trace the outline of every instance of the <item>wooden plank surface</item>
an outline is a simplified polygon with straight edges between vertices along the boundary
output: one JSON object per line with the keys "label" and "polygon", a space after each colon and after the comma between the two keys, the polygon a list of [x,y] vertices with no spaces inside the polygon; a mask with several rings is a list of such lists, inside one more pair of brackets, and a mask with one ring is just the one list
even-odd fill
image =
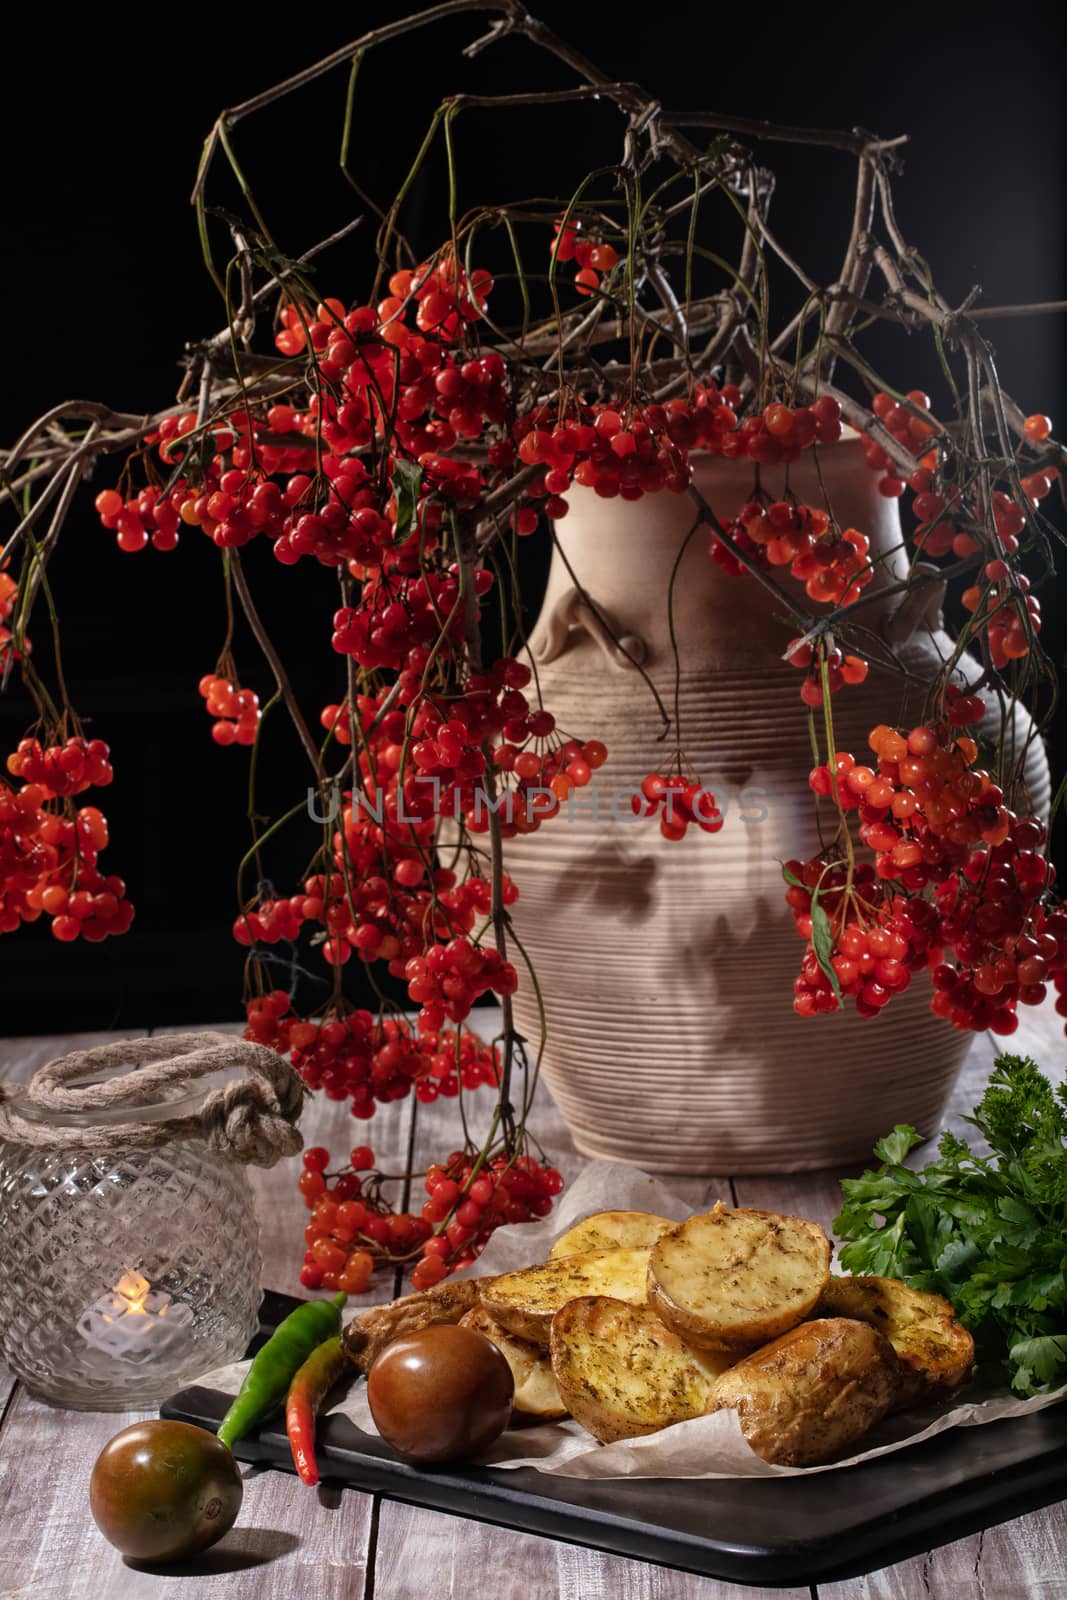
{"label": "wooden plank surface", "polygon": [[474,1589],[498,1600],[666,1600],[760,1600],[772,1593],[781,1600],[809,1600],[810,1588],[764,1590],[681,1572],[462,1518],[382,1500],[374,1574],[374,1600],[418,1600],[430,1594],[434,1600],[468,1600]]}
{"label": "wooden plank surface", "polygon": [[859,1578],[818,1586],[818,1600],[916,1600],[1064,1600],[1067,1594],[1063,1552],[1067,1541],[1067,1508],[1062,1504],[987,1529],[970,1537],[940,1547],[920,1557]]}
{"label": "wooden plank surface", "polygon": [[[987,1600],[1067,1600],[1062,1554],[1067,1542],[1067,1506],[1054,1506],[867,1576],[815,1589],[762,1589],[717,1582],[347,1490],[302,1491],[288,1474],[248,1469],[241,1520],[222,1545],[188,1569],[155,1572],[126,1566],[97,1533],[87,1512],[86,1487],[94,1456],[128,1416],[54,1411],[0,1380],[0,1411],[9,1399],[0,1430],[0,1506],[3,1516],[0,1598],[76,1600],[87,1594],[127,1593],[136,1600],[162,1600],[180,1573],[193,1579],[197,1600],[286,1600],[301,1594],[385,1600],[461,1599],[475,1583],[506,1600],[551,1600],[800,1600],[938,1600],[973,1594]],[[423,1166],[459,1143],[456,1107],[440,1103],[418,1118],[412,1100],[384,1109],[371,1125],[353,1122],[345,1107],[315,1096],[304,1119],[306,1142],[324,1144],[340,1159],[352,1143],[369,1141],[390,1170]],[[809,1215],[828,1225],[840,1202],[835,1173],[779,1177],[667,1180],[694,1209],[723,1200]],[[251,1174],[263,1227],[264,1275],[269,1286],[295,1292],[306,1216],[295,1193],[298,1161]],[[1066,1056],[1060,1019],[1048,1008],[1028,1016],[1008,1044],[1015,1053],[1033,1052],[1045,1070],[1062,1078]],[[11,1040],[0,1044],[0,1078],[22,1078],[50,1057],[99,1041],[92,1035]],[[962,1116],[976,1100],[1000,1042],[977,1038],[950,1105],[950,1126],[965,1133]],[[548,1096],[539,1103],[535,1126],[549,1156],[571,1182],[583,1164]],[[490,1106],[484,1090],[467,1101],[483,1119]],[[372,1299],[387,1298],[392,1286],[382,1280]],[[933,1148],[927,1145],[914,1159],[924,1162]]]}

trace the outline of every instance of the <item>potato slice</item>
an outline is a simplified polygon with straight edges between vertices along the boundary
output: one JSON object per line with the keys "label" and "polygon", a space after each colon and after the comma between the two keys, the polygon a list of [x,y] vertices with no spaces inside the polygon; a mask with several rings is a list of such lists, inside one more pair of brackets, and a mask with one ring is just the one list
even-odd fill
{"label": "potato slice", "polygon": [[634,1211],[605,1211],[589,1216],[563,1234],[553,1245],[549,1253],[550,1259],[597,1250],[621,1248],[641,1248],[651,1246],[661,1237],[678,1226],[677,1222],[654,1214]]}
{"label": "potato slice", "polygon": [[461,1318],[460,1325],[480,1332],[500,1350],[512,1371],[515,1386],[513,1405],[513,1413],[545,1421],[561,1419],[567,1415],[567,1408],[561,1398],[547,1350],[542,1346],[509,1333],[487,1313],[484,1307],[478,1306]]}
{"label": "potato slice", "polygon": [[650,1309],[606,1296],[587,1296],[568,1302],[552,1319],[550,1341],[552,1366],[560,1393],[574,1417],[603,1443],[651,1433],[704,1413],[723,1363],[690,1348],[668,1330]]}
{"label": "potato slice", "polygon": [[664,1323],[686,1341],[710,1349],[727,1349],[740,1355],[781,1334],[811,1314],[828,1280],[831,1251],[827,1237],[817,1223],[759,1210],[725,1208],[720,1203],[709,1213],[694,1216],[658,1241],[651,1251],[648,1300]]}
{"label": "potato slice", "polygon": [[886,1337],[868,1323],[842,1318],[826,1318],[801,1324],[724,1372],[714,1386],[707,1410],[736,1409],[743,1435],[755,1453],[768,1462],[797,1467],[820,1464],[846,1452],[890,1409],[896,1398],[900,1374],[896,1356]]}
{"label": "potato slice", "polygon": [[607,1250],[568,1256],[497,1277],[482,1295],[482,1303],[491,1316],[512,1334],[547,1345],[552,1316],[571,1300],[597,1293],[639,1305],[646,1301],[649,1249]]}
{"label": "potato slice", "polygon": [[902,1366],[902,1381],[898,1404],[900,1409],[931,1402],[960,1386],[969,1377],[974,1361],[974,1340],[958,1319],[950,1302],[939,1295],[916,1290],[898,1280],[877,1276],[831,1277],[815,1311],[818,1316],[850,1318],[868,1323],[885,1333]]}

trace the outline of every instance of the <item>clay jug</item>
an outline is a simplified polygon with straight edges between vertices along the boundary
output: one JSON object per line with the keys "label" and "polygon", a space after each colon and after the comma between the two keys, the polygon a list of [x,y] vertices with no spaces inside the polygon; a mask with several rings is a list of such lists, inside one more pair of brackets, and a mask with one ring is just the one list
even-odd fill
{"label": "clay jug", "polygon": [[[609,761],[560,815],[506,845],[506,866],[521,889],[513,920],[540,980],[547,1020],[543,1073],[581,1151],[666,1172],[722,1174],[799,1170],[869,1159],[874,1141],[901,1121],[933,1133],[972,1038],[929,1013],[930,983],[923,973],[875,1019],[861,1020],[850,1003],[837,1014],[804,1020],[792,1011],[793,983],[804,948],[784,900],[780,861],[819,848],[808,775],[812,762],[800,673],[781,657],[794,631],[779,601],[750,576],[730,577],[709,555],[710,533],[700,528],[681,558],[674,586],[673,621],[679,652],[680,744],[698,776],[716,795],[726,823],[716,836],[692,830],[680,843],[662,839],[656,820],[635,820],[627,799],[645,774],[669,764],[678,735],[668,734],[640,666],[673,710],[675,668],[668,624],[669,577],[695,515],[690,496],[663,493],[628,503],[573,486],[568,517],[560,522],[543,609],[529,640],[545,703],[566,735],[604,740]],[[903,598],[897,593],[867,607],[864,620],[911,676],[872,668],[867,681],[833,696],[836,747],[866,757],[868,732],[878,722],[907,725],[922,716],[923,689],[952,647],[938,617],[939,586],[933,583]],[[802,502],[829,506],[838,523],[867,533],[885,590],[907,569],[897,502],[882,497],[855,436],[819,453],[818,474],[810,452],[789,469],[789,487]],[[752,494],[753,465],[708,457],[696,463],[696,485],[725,522]],[[1050,783],[1043,748],[1034,740],[1026,767],[1032,805],[1047,810]],[[528,980],[514,999],[518,1026],[536,1047],[541,1026]],[[763,470],[763,485],[775,497],[785,489],[785,470]],[[786,576],[784,583],[807,610],[802,588]],[[965,657],[962,668],[973,680],[980,668]]]}

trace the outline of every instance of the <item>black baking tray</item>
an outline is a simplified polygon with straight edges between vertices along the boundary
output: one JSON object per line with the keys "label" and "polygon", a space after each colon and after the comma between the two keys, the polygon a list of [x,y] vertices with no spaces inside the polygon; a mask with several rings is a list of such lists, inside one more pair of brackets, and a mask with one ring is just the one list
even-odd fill
{"label": "black baking tray", "polygon": [[[692,1572],[751,1585],[790,1586],[857,1576],[1062,1499],[1067,1475],[1067,1403],[1021,1418],[946,1433],[847,1470],[780,1479],[567,1479],[534,1471],[466,1467],[420,1468],[400,1458],[388,1445],[337,1414],[321,1418],[318,1430],[318,1456],[322,1478],[410,1503]],[[216,1430],[231,1397],[194,1386],[175,1395],[161,1407],[161,1415]],[[240,1460],[294,1470],[281,1418],[235,1446]],[[261,1340],[298,1301],[268,1292],[261,1311]]]}

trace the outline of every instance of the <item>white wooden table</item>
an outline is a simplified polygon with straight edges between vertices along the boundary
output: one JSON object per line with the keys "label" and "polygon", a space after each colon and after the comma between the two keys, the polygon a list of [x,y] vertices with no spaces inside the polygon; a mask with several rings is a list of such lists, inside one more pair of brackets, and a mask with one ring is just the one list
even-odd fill
{"label": "white wooden table", "polygon": [[[1067,1503],[1060,1503],[858,1579],[810,1587],[763,1589],[703,1578],[329,1485],[309,1492],[284,1472],[248,1469],[240,1521],[220,1545],[195,1562],[168,1572],[133,1570],[99,1535],[88,1511],[87,1490],[91,1466],[107,1439],[139,1414],[65,1412],[37,1402],[0,1368],[0,1596],[42,1600],[162,1600],[182,1592],[207,1600],[467,1600],[474,1593],[501,1600],[757,1600],[950,1600],[1066,1600]],[[355,1122],[343,1107],[316,1095],[304,1117],[305,1142],[325,1144],[338,1159],[355,1143],[371,1142],[385,1170],[417,1170],[458,1142],[442,1101],[420,1116],[414,1098],[382,1109],[372,1123]],[[262,1222],[266,1286],[297,1294],[306,1214],[295,1188],[299,1162],[285,1162],[267,1173],[251,1170]],[[776,1177],[670,1180],[695,1206],[722,1199],[809,1215],[828,1227],[841,1198],[834,1173]],[[24,1079],[42,1062],[103,1037],[81,1034],[0,1041],[0,1078]],[[1062,1078],[1066,1053],[1061,1022],[1049,1006],[1027,1018],[1008,1048],[1033,1054],[1045,1071]],[[537,1135],[568,1181],[583,1165],[546,1094],[537,1117]],[[950,1107],[950,1121],[973,1106],[995,1055],[993,1040],[977,1038]],[[367,1300],[391,1298],[394,1286],[385,1279]]]}

